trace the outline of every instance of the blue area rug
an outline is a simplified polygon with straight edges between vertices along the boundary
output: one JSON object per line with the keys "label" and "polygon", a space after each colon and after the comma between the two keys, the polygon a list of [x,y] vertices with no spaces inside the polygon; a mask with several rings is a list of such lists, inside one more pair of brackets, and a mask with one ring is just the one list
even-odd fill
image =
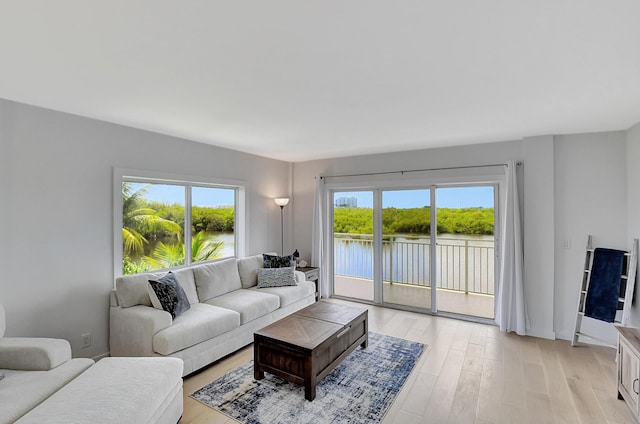
{"label": "blue area rug", "polygon": [[264,379],[257,381],[253,379],[253,361],[248,362],[190,395],[195,399],[243,423],[259,424],[288,423],[302,424],[307,423],[334,423],[339,424],[378,423],[382,420],[425,348],[423,344],[369,332],[369,346],[365,349],[358,347],[334,370],[317,385],[317,393],[314,401],[305,401],[304,388],[267,373]]}

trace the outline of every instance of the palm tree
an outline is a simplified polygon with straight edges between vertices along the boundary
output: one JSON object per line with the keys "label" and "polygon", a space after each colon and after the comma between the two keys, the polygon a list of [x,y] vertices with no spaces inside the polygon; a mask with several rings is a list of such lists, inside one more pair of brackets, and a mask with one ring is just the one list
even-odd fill
{"label": "palm tree", "polygon": [[156,211],[150,208],[141,206],[141,202],[148,189],[148,185],[134,191],[131,183],[124,182],[122,185],[123,215],[122,233],[123,241],[123,252],[125,256],[133,254],[142,254],[144,251],[144,245],[149,242],[142,234],[156,232],[154,233],[166,232],[179,236],[182,230],[180,226],[176,223],[158,216]]}
{"label": "palm tree", "polygon": [[[181,242],[170,244],[159,242],[154,249],[151,256],[145,256],[144,261],[152,269],[160,269],[169,268],[185,264],[185,244]],[[192,242],[191,259],[192,263],[201,262],[218,258],[222,255],[223,241],[219,241],[208,239],[204,231],[196,233],[192,238]]]}

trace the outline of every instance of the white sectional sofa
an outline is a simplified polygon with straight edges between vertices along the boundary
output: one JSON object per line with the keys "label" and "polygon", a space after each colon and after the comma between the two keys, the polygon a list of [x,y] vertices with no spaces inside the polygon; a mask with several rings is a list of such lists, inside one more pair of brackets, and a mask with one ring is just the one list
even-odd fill
{"label": "white sectional sofa", "polygon": [[0,375],[0,424],[59,423],[95,423],[114,424],[165,423],[170,424],[178,422],[183,412],[182,361],[175,358],[104,358],[94,365],[94,360],[86,358],[72,358],[70,345],[67,340],[46,338],[3,337],[6,329],[4,308],[0,303]]}
{"label": "white sectional sofa", "polygon": [[94,364],[93,360],[86,358],[80,358],[72,359],[70,345],[66,340],[45,338],[23,338],[3,337],[6,329],[4,308],[0,304],[0,374],[4,375],[0,382],[0,423],[12,423],[34,408]]}
{"label": "white sectional sofa", "polygon": [[263,255],[256,255],[239,259],[232,258],[216,262],[182,268],[173,272],[189,300],[190,309],[173,319],[170,313],[153,307],[148,290],[148,280],[160,278],[165,272],[124,276],[116,279],[116,287],[111,296],[110,319],[110,356],[156,356],[181,358],[184,362],[184,376],[191,373],[253,342],[253,332],[310,304],[315,301],[315,283],[305,280],[304,273],[295,271],[296,285],[283,287],[257,288],[257,270],[263,266]]}

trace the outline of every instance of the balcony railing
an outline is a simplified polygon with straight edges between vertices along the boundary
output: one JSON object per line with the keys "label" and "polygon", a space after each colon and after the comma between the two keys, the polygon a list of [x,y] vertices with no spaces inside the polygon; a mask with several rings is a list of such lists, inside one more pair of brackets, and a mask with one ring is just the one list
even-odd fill
{"label": "balcony railing", "polygon": [[[494,275],[495,249],[493,237],[458,236],[438,237],[435,251],[437,264],[436,271],[436,288],[480,294],[494,295]],[[383,282],[398,283],[420,286],[429,286],[431,245],[429,237],[399,236],[383,236]],[[334,233],[334,271],[336,275],[373,279],[373,236]]]}

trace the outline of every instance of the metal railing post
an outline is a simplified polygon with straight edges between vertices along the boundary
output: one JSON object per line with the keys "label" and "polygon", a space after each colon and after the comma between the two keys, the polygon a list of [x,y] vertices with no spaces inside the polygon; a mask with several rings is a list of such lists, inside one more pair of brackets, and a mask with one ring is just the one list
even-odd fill
{"label": "metal railing post", "polygon": [[389,248],[390,246],[389,253],[389,282],[391,286],[393,283],[393,251],[394,245],[393,236],[390,236],[389,241]]}
{"label": "metal railing post", "polygon": [[468,253],[469,241],[465,240],[465,294],[469,294],[468,285],[469,261]]}

